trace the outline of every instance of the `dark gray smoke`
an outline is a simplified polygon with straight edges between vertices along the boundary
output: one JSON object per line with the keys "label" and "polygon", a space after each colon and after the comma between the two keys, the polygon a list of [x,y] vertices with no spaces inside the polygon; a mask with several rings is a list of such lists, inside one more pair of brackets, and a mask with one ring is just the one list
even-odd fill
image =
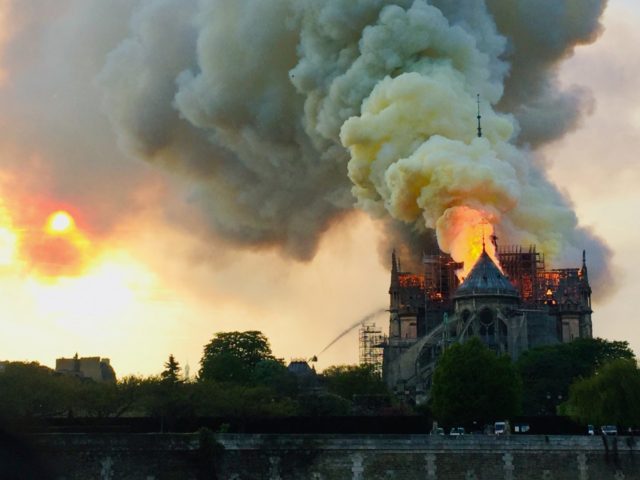
{"label": "dark gray smoke", "polygon": [[[487,107],[487,132],[491,132],[492,115],[499,115],[512,126],[505,140],[532,147],[559,137],[572,128],[592,103],[588,93],[576,88],[561,90],[556,79],[558,63],[571,54],[576,45],[593,41],[601,30],[599,18],[607,2],[590,0],[579,7],[574,1],[494,0],[372,0],[367,2],[295,0],[241,1],[150,0],[139,3],[130,23],[130,34],[109,55],[99,78],[105,108],[124,148],[135,156],[163,165],[188,177],[191,185],[190,202],[204,213],[205,229],[236,244],[255,247],[276,246],[297,259],[311,259],[323,231],[353,210],[355,195],[358,206],[381,218],[392,217],[408,223],[414,238],[437,226],[434,219],[391,209],[388,188],[361,166],[361,155],[380,155],[374,151],[355,151],[353,135],[369,135],[360,125],[339,136],[347,120],[361,116],[363,103],[387,80],[416,72],[424,81],[436,80],[447,67],[460,85],[461,107],[449,106],[461,128],[421,128],[419,118],[414,140],[392,155],[407,156],[431,135],[444,135],[454,141],[468,142],[475,132],[475,114],[462,102],[480,92]],[[564,201],[532,160],[520,177],[520,192],[509,191],[506,204],[481,208],[482,215],[492,218],[505,241],[537,242],[557,261],[572,261],[588,243],[594,276],[605,275],[608,251],[602,242],[577,226],[577,220]],[[522,203],[536,196],[522,193],[531,186],[545,192],[542,210],[555,213],[540,223],[540,213],[524,221]],[[560,223],[567,232],[551,238],[545,233],[551,223]],[[449,251],[451,232],[438,232],[441,247]],[[478,208],[477,199],[462,204]],[[371,148],[386,148],[376,139]],[[509,210],[517,207],[519,213],[509,216]],[[402,136],[390,128],[389,135]]]}
{"label": "dark gray smoke", "polygon": [[[442,227],[451,206],[479,209],[494,222],[502,242],[536,242],[558,263],[579,261],[581,249],[588,248],[593,283],[608,284],[608,249],[599,239],[579,226],[569,203],[548,180],[527,149],[560,137],[573,128],[594,103],[587,92],[577,87],[563,90],[557,82],[557,67],[578,45],[592,42],[600,32],[605,0],[378,0],[359,2],[351,0],[139,0],[135,1],[59,0],[54,8],[45,0],[9,1],[12,24],[3,59],[14,81],[3,96],[5,111],[16,111],[4,131],[13,138],[40,138],[41,148],[59,161],[52,188],[76,202],[86,199],[108,220],[136,204],[127,194],[114,195],[112,207],[100,201],[116,185],[134,191],[137,177],[106,140],[104,119],[95,113],[99,97],[123,152],[178,174],[187,186],[186,198],[197,214],[197,223],[186,224],[190,231],[249,248],[276,248],[292,258],[307,260],[313,256],[323,232],[358,207],[391,226],[383,257],[400,238],[411,238],[414,253],[435,228],[441,247],[447,249],[453,238]],[[494,198],[460,197],[455,190],[432,192],[431,176],[420,185],[406,185],[406,163],[471,143],[475,130],[475,93],[481,93],[489,148],[456,153],[468,160],[492,158],[493,175],[502,182]],[[397,129],[376,114],[399,112],[409,89],[428,87],[420,102],[409,102],[415,115],[410,128]],[[428,115],[438,111],[438,86],[457,88],[438,125]],[[48,116],[36,118],[26,105],[50,105]],[[105,180],[82,187],[74,180],[92,174]],[[68,147],[73,142],[93,145],[93,149]],[[403,196],[412,187],[417,199]],[[443,167],[432,171],[443,178]]]}

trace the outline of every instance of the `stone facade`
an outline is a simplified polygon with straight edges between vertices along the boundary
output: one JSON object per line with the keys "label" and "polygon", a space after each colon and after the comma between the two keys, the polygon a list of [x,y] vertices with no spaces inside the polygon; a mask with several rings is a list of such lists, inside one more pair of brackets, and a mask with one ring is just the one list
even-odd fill
{"label": "stone facade", "polygon": [[515,359],[528,348],[592,337],[590,289],[584,253],[582,268],[546,270],[541,255],[532,247],[526,251],[516,246],[496,251],[501,269],[484,249],[462,284],[457,280],[456,271],[463,266],[444,254],[424,255],[425,272],[421,275],[401,271],[394,252],[391,271],[389,336],[383,347],[383,379],[392,390],[415,399],[419,403],[428,399],[433,371],[438,358],[451,342],[463,342],[472,337],[477,337],[496,352],[508,354]]}
{"label": "stone facade", "polygon": [[549,436],[474,436],[452,437],[421,435],[277,435],[221,434],[215,436],[215,448],[202,446],[203,436],[196,434],[125,434],[115,435],[51,434],[34,436],[30,439],[51,469],[51,478],[57,480],[171,480],[175,479],[296,480],[471,480],[578,480],[639,480],[640,474],[637,464],[640,453],[640,441],[632,437]]}
{"label": "stone facade", "polygon": [[72,358],[60,358],[56,359],[56,364],[55,371],[60,374],[91,379],[97,382],[115,382],[116,376],[108,358],[92,357],[86,357],[78,358],[77,354]]}

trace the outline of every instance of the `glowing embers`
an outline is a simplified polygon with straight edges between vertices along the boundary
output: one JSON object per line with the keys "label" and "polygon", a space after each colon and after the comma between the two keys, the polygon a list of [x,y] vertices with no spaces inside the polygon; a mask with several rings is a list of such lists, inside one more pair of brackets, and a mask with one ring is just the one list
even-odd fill
{"label": "glowing embers", "polygon": [[411,274],[403,273],[398,276],[399,282],[401,287],[405,288],[410,287],[418,288],[424,291],[425,285],[424,277],[420,275]]}

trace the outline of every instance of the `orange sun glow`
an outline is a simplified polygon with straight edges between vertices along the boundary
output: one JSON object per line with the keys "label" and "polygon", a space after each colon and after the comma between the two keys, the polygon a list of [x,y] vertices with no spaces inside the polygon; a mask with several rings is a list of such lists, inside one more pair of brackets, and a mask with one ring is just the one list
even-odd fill
{"label": "orange sun glow", "polygon": [[51,214],[48,218],[46,224],[46,229],[47,233],[52,234],[61,234],[66,233],[70,231],[74,228],[75,224],[72,216],[68,212],[60,210]]}
{"label": "orange sun glow", "polygon": [[31,216],[20,222],[17,229],[20,240],[20,259],[31,272],[39,277],[52,280],[61,277],[76,277],[85,273],[90,265],[92,256],[96,253],[91,242],[83,230],[77,224],[69,210],[61,209],[38,208],[39,202],[33,202]]}

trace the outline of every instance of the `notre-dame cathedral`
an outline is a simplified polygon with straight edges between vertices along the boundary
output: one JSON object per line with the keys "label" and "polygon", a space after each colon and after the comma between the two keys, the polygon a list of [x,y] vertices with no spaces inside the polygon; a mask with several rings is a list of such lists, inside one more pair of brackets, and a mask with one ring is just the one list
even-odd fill
{"label": "notre-dame cathedral", "polygon": [[427,400],[436,359],[449,345],[476,336],[495,351],[508,354],[515,359],[526,349],[592,336],[591,313],[591,296],[584,251],[581,268],[546,269],[543,256],[533,246],[526,249],[519,247],[503,247],[496,249],[499,268],[483,247],[482,253],[466,277],[460,282],[455,272],[463,266],[444,253],[423,256],[424,271],[420,274],[401,271],[399,260],[393,252],[391,269],[389,337],[383,346],[383,377],[390,389],[407,394],[419,402]]}

